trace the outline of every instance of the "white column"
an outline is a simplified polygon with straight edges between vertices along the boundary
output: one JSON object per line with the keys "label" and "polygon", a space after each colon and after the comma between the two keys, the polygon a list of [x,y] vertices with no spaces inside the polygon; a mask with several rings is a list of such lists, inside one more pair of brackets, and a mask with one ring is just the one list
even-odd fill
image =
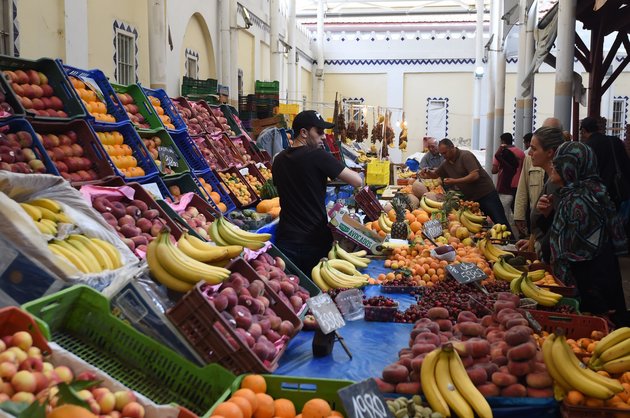
{"label": "white column", "polygon": [[491,172],[494,151],[494,138],[496,134],[495,113],[496,90],[497,66],[496,62],[498,58],[496,52],[501,44],[499,39],[500,35],[498,27],[500,20],[501,0],[492,0],[491,7],[491,15],[490,24],[492,41],[488,55],[488,67],[489,71],[488,78],[488,109],[487,118],[485,164],[486,171]]}
{"label": "white column", "polygon": [[475,56],[474,83],[473,108],[472,149],[478,150],[480,147],[480,129],[481,107],[481,94],[484,70],[483,65],[484,30],[483,29],[484,7],[484,0],[476,0],[476,23],[475,46]]}
{"label": "white column", "polygon": [[495,80],[495,94],[494,135],[493,140],[494,146],[493,151],[499,148],[500,141],[500,135],[505,132],[505,126],[504,122],[505,116],[505,89],[506,67],[506,59],[504,51],[504,35],[503,31],[504,23],[500,17],[503,15],[503,0],[500,0],[497,12],[498,14],[496,24],[497,30],[495,39],[496,45],[494,53],[496,58],[495,65],[496,65]]}
{"label": "white column", "polygon": [[554,116],[560,119],[565,129],[571,130],[571,120],[573,88],[574,44],[575,46],[575,25],[576,21],[575,12],[577,0],[559,0],[558,17],[558,27],[556,44],[557,48],[554,111]]}
{"label": "white column", "polygon": [[324,0],[319,0],[318,4],[317,17],[317,64],[315,72],[316,76],[316,89],[317,93],[316,97],[316,101],[320,103],[318,106],[318,111],[323,114],[324,107],[322,103],[324,102],[324,77],[323,73],[324,69]]}
{"label": "white column", "polygon": [[[525,48],[526,52],[525,56],[526,60],[525,64],[525,68],[530,68],[534,58],[535,48],[534,32],[537,22],[537,1],[534,1],[528,13],[526,32],[527,31]],[[524,96],[523,129],[524,129],[523,134],[533,131],[533,101],[534,95],[535,77],[531,77],[529,93]],[[522,138],[518,139],[522,141]]]}
{"label": "white column", "polygon": [[289,44],[290,48],[288,59],[287,78],[287,89],[289,103],[294,103],[297,98],[297,86],[296,82],[297,68],[298,70],[296,59],[297,50],[296,35],[296,0],[288,0],[289,12],[288,20],[287,39],[288,37],[287,43]]}
{"label": "white column", "polygon": [[270,24],[270,73],[271,81],[282,81],[281,72],[281,66],[279,46],[279,27],[280,21],[279,0],[270,0],[269,4]]}
{"label": "white column", "polygon": [[238,55],[237,53],[239,46],[237,29],[231,29],[237,26],[236,20],[238,11],[236,0],[230,0],[230,26],[231,28],[229,32],[230,40],[230,46],[229,77],[225,84],[222,84],[229,87],[229,103],[238,109]]}
{"label": "white column", "polygon": [[231,33],[230,29],[231,17],[231,6],[232,0],[219,0],[219,4],[220,12],[219,16],[220,38],[219,47],[221,55],[219,77],[218,75],[219,84],[231,86],[231,75],[230,71],[231,61]]}
{"label": "white column", "polygon": [[528,0],[519,0],[519,44],[517,70],[516,101],[514,142],[517,147],[522,148],[523,143],[522,138],[525,132],[523,116],[525,104],[524,91],[522,87],[522,83],[525,77],[527,67],[526,66],[527,61],[526,56],[527,52],[526,48],[527,38],[527,8]]}
{"label": "white column", "polygon": [[165,2],[164,0],[147,0],[148,14],[148,22],[151,29],[149,32],[149,46],[150,68],[150,84],[151,88],[159,88],[166,89],[167,77],[166,71],[167,69],[166,50],[167,44]]}
{"label": "white column", "polygon": [[88,11],[87,0],[64,0],[64,22],[65,44],[65,63],[83,69],[89,69],[88,54]]}

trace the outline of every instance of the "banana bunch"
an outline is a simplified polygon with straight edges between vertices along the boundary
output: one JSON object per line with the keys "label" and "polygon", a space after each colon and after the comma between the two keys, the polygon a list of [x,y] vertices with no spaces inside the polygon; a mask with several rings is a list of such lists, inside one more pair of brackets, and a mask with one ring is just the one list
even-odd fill
{"label": "banana bunch", "polygon": [[440,178],[435,178],[437,179],[422,179],[423,184],[430,190],[439,187],[442,183],[442,182]]}
{"label": "banana bunch", "polygon": [[365,163],[369,161],[369,156],[368,158],[364,151],[358,151],[357,162],[360,163]]}
{"label": "banana bunch", "polygon": [[110,243],[96,238],[90,238],[80,234],[73,234],[68,236],[65,240],[60,240],[54,239],[48,243],[48,247],[52,253],[58,256],[64,258],[84,273],[98,273],[107,270],[113,270],[122,266],[120,254],[116,247]]}
{"label": "banana bunch", "polygon": [[230,271],[224,268],[206,264],[195,259],[187,255],[180,249],[171,242],[169,230],[165,229],[147,246],[147,261],[152,277],[170,289],[179,292],[185,292],[193,288],[195,284],[202,280],[210,284],[216,284],[220,283],[229,277]]}
{"label": "banana bunch", "polygon": [[19,203],[23,210],[31,217],[39,231],[43,234],[56,236],[58,230],[58,224],[63,223],[73,224],[73,222],[63,211],[59,203],[51,199],[40,198],[25,202]]}
{"label": "banana bunch", "polygon": [[497,262],[501,256],[512,255],[512,253],[502,250],[493,245],[489,240],[484,238],[477,242],[477,246],[484,256],[488,261]]}
{"label": "banana bunch", "polygon": [[345,260],[337,259],[328,260],[330,259],[323,258],[311,271],[311,276],[315,284],[324,291],[331,289],[350,288],[354,288],[367,285],[369,276],[358,271],[353,264]]}
{"label": "banana bunch", "polygon": [[609,373],[623,373],[630,370],[630,328],[626,327],[622,327],[617,329],[605,337],[596,344],[593,354],[589,362],[589,366],[595,370],[603,370]]}
{"label": "banana bunch", "polygon": [[[495,277],[505,281],[510,281],[520,278],[523,273],[507,262],[504,257],[500,257],[494,264],[492,269]],[[528,271],[527,276],[534,282],[541,280],[545,277],[545,270],[538,270]]]}
{"label": "banana bunch", "polygon": [[563,295],[561,295],[539,287],[534,283],[528,274],[521,273],[520,277],[513,279],[510,283],[510,290],[515,294],[522,294],[534,300],[540,305],[548,307],[553,307],[559,302]]}
{"label": "banana bunch", "polygon": [[474,234],[479,232],[482,230],[483,224],[486,218],[483,216],[474,214],[467,210],[461,210],[457,212],[458,219],[461,224],[469,230],[469,232]]}
{"label": "banana bunch", "polygon": [[490,230],[487,232],[490,234],[490,238],[492,239],[503,240],[508,239],[512,234],[511,232],[507,230],[507,226],[502,224],[494,224]]}
{"label": "banana bunch", "polygon": [[566,341],[566,337],[562,335],[550,334],[543,344],[542,349],[545,364],[551,377],[554,381],[562,390],[566,392],[572,389],[576,390],[588,396],[599,399],[604,400],[611,398],[614,394],[624,391],[623,387],[619,381],[603,376],[592,370],[584,366],[575,355]]}
{"label": "banana bunch", "polygon": [[394,400],[388,400],[386,401],[388,409],[391,411],[395,418],[444,418],[442,414],[435,412],[428,407],[423,406],[421,397],[419,395],[415,395],[410,399],[403,396],[399,397]]}
{"label": "banana bunch", "polygon": [[339,259],[344,260],[350,262],[356,268],[366,268],[370,261],[370,259],[363,257],[368,253],[364,250],[362,250],[350,253],[345,250],[340,246],[338,241],[334,241],[333,246],[328,253],[328,260]]}
{"label": "banana bunch", "polygon": [[239,256],[243,250],[243,247],[239,245],[221,246],[213,245],[185,232],[184,232],[178,241],[177,247],[186,255],[198,261],[214,265],[221,265],[235,257]]}
{"label": "banana bunch", "polygon": [[441,348],[435,349],[426,356],[421,366],[421,385],[423,393],[433,411],[437,412],[449,418],[454,412],[459,418],[474,418],[475,414],[482,418],[492,418],[492,411],[487,401],[471,381],[457,352],[450,343]]}
{"label": "banana bunch", "polygon": [[391,233],[391,228],[393,224],[393,221],[391,221],[386,213],[382,212],[378,219],[378,224],[381,230],[388,234]]}
{"label": "banana bunch", "polygon": [[431,199],[425,196],[423,196],[420,200],[420,208],[430,214],[436,212],[441,211],[443,207],[443,202],[438,202]]}
{"label": "banana bunch", "polygon": [[217,246],[227,246],[236,245],[248,248],[252,250],[260,250],[271,237],[271,234],[261,234],[245,231],[227,221],[224,217],[221,216],[213,221],[210,228],[209,233],[211,239]]}

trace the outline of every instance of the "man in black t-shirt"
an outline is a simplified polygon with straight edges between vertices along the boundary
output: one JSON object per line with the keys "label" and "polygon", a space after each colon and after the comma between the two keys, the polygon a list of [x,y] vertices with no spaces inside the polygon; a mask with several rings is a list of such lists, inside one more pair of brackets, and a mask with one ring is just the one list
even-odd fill
{"label": "man in black t-shirt", "polygon": [[360,187],[363,182],[359,174],[347,168],[323,148],[324,129],[331,129],[334,125],[325,121],[316,111],[308,110],[300,113],[295,117],[292,125],[294,136],[292,145],[277,155],[274,160],[272,170],[274,183],[277,188],[280,199],[281,212],[276,237],[276,245],[303,272],[310,277],[311,270],[318,262],[320,258],[325,257],[332,245],[332,234],[329,228],[325,204],[326,186],[329,178],[333,179],[337,178],[355,187]]}

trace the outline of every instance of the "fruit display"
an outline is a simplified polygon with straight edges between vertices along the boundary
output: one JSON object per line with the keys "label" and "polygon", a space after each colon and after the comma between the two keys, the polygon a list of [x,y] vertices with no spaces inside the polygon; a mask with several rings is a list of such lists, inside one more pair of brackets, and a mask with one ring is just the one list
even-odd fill
{"label": "fruit display", "polygon": [[199,149],[205,160],[210,168],[214,170],[223,169],[227,167],[227,166],[220,157],[218,157],[214,150],[214,147],[210,141],[203,136],[199,137],[193,139],[193,140]]}
{"label": "fruit display", "polygon": [[196,115],[196,118],[199,124],[207,133],[211,134],[220,133],[222,130],[218,124],[215,118],[211,113],[207,106],[205,106],[200,102],[192,102],[191,104],[193,111]]}
{"label": "fruit display", "polygon": [[[158,147],[165,146],[162,142],[162,140],[159,136],[155,135],[150,137],[141,139],[149,152],[156,165],[163,175],[171,175],[176,173],[172,168],[162,161],[160,159],[160,153]],[[178,158],[180,164],[182,164],[184,158]],[[175,151],[176,155],[179,157],[179,152]]]}
{"label": "fruit display", "polygon": [[277,218],[280,214],[281,209],[279,197],[273,197],[275,198],[261,200],[256,206],[256,212],[260,213],[269,214],[273,219]]}
{"label": "fruit display", "polygon": [[492,240],[504,241],[509,239],[512,235],[510,231],[507,230],[507,225],[499,224],[494,224],[488,231],[486,235],[488,237]]}
{"label": "fruit display", "polygon": [[210,220],[193,205],[190,203],[186,209],[178,212],[178,215],[200,236],[205,240],[209,240],[209,230],[211,226],[212,218]]}
{"label": "fruit display", "polygon": [[398,302],[397,302],[390,298],[382,296],[374,296],[376,297],[364,298],[363,302],[364,308],[364,318],[366,321],[389,322],[393,322],[398,308]]}
{"label": "fruit display", "polygon": [[235,152],[227,141],[231,140],[227,139],[222,135],[221,137],[214,137],[210,138],[215,151],[220,158],[225,162],[228,167],[241,167],[244,163],[241,157],[235,153]]}
{"label": "fruit display", "polygon": [[167,129],[174,130],[175,128],[174,124],[173,124],[171,119],[165,112],[162,106],[159,98],[151,95],[147,95],[148,99],[152,106],[155,110],[158,116],[164,125]]}
{"label": "fruit display", "polygon": [[310,296],[308,291],[300,285],[300,280],[297,275],[287,274],[284,260],[279,257],[273,257],[266,253],[262,253],[255,259],[250,261],[251,265],[259,275],[266,279],[269,286],[273,291],[277,293],[280,299],[297,313],[301,312]]}
{"label": "fruit display", "polygon": [[262,189],[263,186],[260,180],[255,175],[251,174],[247,174],[243,176],[245,179],[255,192],[260,196]]}
{"label": "fruit display", "polygon": [[489,262],[496,262],[503,256],[511,256],[512,253],[502,250],[496,246],[489,240],[484,238],[477,242],[477,247],[484,256]]}
{"label": "fruit display", "polygon": [[588,363],[591,368],[598,371],[602,370],[612,374],[624,373],[630,371],[630,345],[628,337],[630,334],[630,328],[626,327],[621,327],[594,343],[591,357]]}
{"label": "fruit display", "polygon": [[259,229],[273,220],[271,214],[261,213],[256,210],[248,209],[244,209],[242,210],[235,210],[230,212],[227,216],[231,223],[242,229],[250,231]]}
{"label": "fruit display", "polygon": [[189,133],[192,136],[196,136],[205,133],[204,127],[202,126],[200,121],[196,114],[189,107],[182,104],[179,100],[187,100],[184,98],[180,98],[182,99],[172,101],[177,110],[180,116],[186,125]]}
{"label": "fruit display", "polygon": [[370,259],[366,258],[367,253],[365,250],[361,250],[354,252],[348,252],[342,248],[338,241],[334,241],[332,247],[327,256],[329,260],[338,259],[344,260],[352,264],[356,269],[365,268],[370,263]]}
{"label": "fruit display", "polygon": [[119,251],[110,243],[96,238],[90,238],[81,234],[71,234],[64,240],[54,239],[48,242],[48,248],[57,256],[63,258],[72,264],[83,273],[99,273],[108,270],[113,270],[122,267]]}
{"label": "fruit display", "polygon": [[522,274],[527,270],[527,275],[531,281],[536,282],[544,279],[546,275],[546,270],[534,270],[530,271],[526,268],[519,269],[509,262],[509,256],[502,256],[494,263],[492,268],[495,278],[510,282],[521,277]]}
{"label": "fruit display", "polygon": [[220,108],[218,107],[210,107],[210,108],[222,131],[226,132],[227,133],[231,136],[235,135],[228,123],[227,119]]}
{"label": "fruit display", "polygon": [[61,176],[72,182],[84,182],[98,179],[99,177],[94,168],[94,162],[84,153],[85,149],[79,142],[78,134],[74,130],[70,130],[59,134],[50,133],[46,134],[38,132],[38,136],[49,156],[55,165]]}
{"label": "fruit display", "polygon": [[84,81],[77,77],[69,76],[70,81],[89,114],[93,116],[96,121],[114,123],[116,122],[115,117],[107,112],[107,106],[105,102],[99,98],[95,90],[85,83]]}
{"label": "fruit display", "polygon": [[363,274],[357,270],[354,264],[345,260],[339,259],[328,259],[324,258],[311,270],[311,277],[313,281],[318,287],[324,291],[333,288],[342,288],[347,289],[360,287],[368,284],[369,275]]}
{"label": "fruit display", "polygon": [[5,70],[4,75],[9,81],[13,91],[19,98],[22,105],[27,112],[46,117],[52,117],[67,118],[68,116],[65,110],[63,101],[55,95],[53,87],[49,84],[47,76],[43,73],[31,69],[26,71],[20,70],[13,71]]}
{"label": "fruit display", "polygon": [[533,282],[529,275],[524,273],[510,282],[510,288],[513,293],[518,294],[522,294],[529,298],[534,300],[538,304],[547,307],[552,307],[558,304],[563,295],[561,295],[539,287],[535,284]]}
{"label": "fruit display", "polygon": [[244,143],[245,139],[239,138],[234,138],[236,139],[231,139],[232,143],[235,147],[246,164],[248,164],[252,162],[252,158],[248,151],[247,150]]}
{"label": "fruit display", "polygon": [[277,190],[274,184],[272,179],[267,179],[264,183],[262,188],[260,197],[263,199],[270,199],[277,198],[278,196]]}
{"label": "fruit display", "polygon": [[144,129],[149,129],[151,128],[149,124],[141,113],[140,113],[138,105],[135,102],[133,97],[128,93],[117,93],[118,98],[122,104],[129,117],[131,121],[137,128]]}
{"label": "fruit display", "polygon": [[224,213],[227,211],[227,207],[225,203],[221,201],[221,195],[201,176],[199,176],[198,179],[204,191],[210,200],[216,205],[218,210],[222,213]]}
{"label": "fruit display", "polygon": [[30,174],[37,173],[47,173],[47,169],[43,161],[40,153],[34,144],[32,136],[28,131],[17,130],[19,131],[6,133],[0,131],[0,170],[10,171],[16,173]]}
{"label": "fruit display", "polygon": [[242,206],[246,206],[252,203],[255,199],[247,185],[242,182],[238,175],[232,172],[226,172],[218,172],[219,176],[221,180],[238,200]]}
{"label": "fruit display", "polygon": [[258,168],[260,172],[265,179],[266,180],[271,180],[272,178],[272,173],[270,169],[265,166],[260,166]]}
{"label": "fruit display", "polygon": [[110,132],[96,132],[98,138],[103,145],[103,147],[108,154],[112,162],[121,173],[126,177],[140,177],[146,175],[144,169],[138,165],[138,161],[133,155],[133,150],[128,144],[124,143],[124,137],[120,132],[115,130]]}
{"label": "fruit display", "polygon": [[229,222],[222,216],[213,221],[209,232],[210,238],[216,245],[223,246],[239,245],[254,250],[258,250],[264,247],[271,238],[271,234],[261,234],[245,231]]}
{"label": "fruit display", "polygon": [[22,208],[31,218],[40,232],[46,235],[56,236],[59,228],[58,227],[59,224],[69,224],[73,225],[74,223],[63,211],[59,203],[51,199],[40,198],[19,203]]}

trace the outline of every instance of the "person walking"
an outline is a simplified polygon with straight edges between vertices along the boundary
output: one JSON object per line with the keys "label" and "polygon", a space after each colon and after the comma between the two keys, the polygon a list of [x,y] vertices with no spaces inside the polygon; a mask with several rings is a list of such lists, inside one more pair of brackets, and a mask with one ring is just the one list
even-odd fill
{"label": "person walking", "polygon": [[431,169],[435,169],[439,167],[444,161],[444,157],[439,153],[438,146],[438,141],[432,137],[427,139],[427,143],[428,151],[422,158],[420,162],[419,167],[421,170],[426,168]]}
{"label": "person walking", "polygon": [[496,187],[507,219],[512,230],[516,230],[513,217],[513,209],[514,199],[520,177],[525,155],[523,151],[513,145],[513,136],[509,133],[503,133],[500,137],[501,144],[494,156],[494,160],[492,168],[492,174],[498,174],[497,185]]}
{"label": "person walking", "polygon": [[319,260],[327,254],[332,245],[332,234],[327,225],[328,221],[325,205],[326,186],[329,179],[337,178],[355,187],[362,187],[363,181],[359,174],[347,168],[323,148],[324,130],[332,128],[334,124],[324,121],[320,114],[313,110],[306,110],[295,116],[292,126],[294,134],[293,144],[276,156],[272,165],[273,181],[277,188],[282,210],[276,234],[276,246],[303,272],[308,275]]}

